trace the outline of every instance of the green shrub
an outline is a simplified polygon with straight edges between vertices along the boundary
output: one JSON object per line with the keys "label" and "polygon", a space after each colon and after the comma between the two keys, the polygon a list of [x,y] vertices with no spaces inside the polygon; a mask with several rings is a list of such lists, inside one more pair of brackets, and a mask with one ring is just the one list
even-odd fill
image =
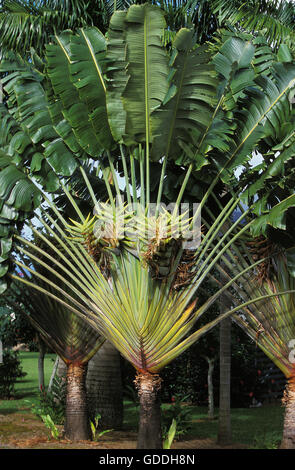
{"label": "green shrub", "polygon": [[187,399],[190,395],[182,396],[178,394],[172,397],[172,404],[168,408],[163,410],[162,417],[162,428],[164,439],[168,438],[169,432],[171,426],[175,421],[175,428],[173,438],[177,439],[182,436],[186,434],[190,430],[191,426],[190,419],[191,413],[191,409],[185,405]]}
{"label": "green shrub", "polygon": [[18,352],[13,351],[5,349],[3,352],[3,362],[0,366],[0,399],[6,399],[11,398],[15,393],[15,384],[18,378],[24,377],[27,374],[23,372],[20,361]]}
{"label": "green shrub", "polygon": [[46,392],[46,390],[41,390],[39,394],[39,403],[36,405],[31,405],[31,411],[42,419],[43,416],[49,416],[54,423],[58,425],[64,424],[66,403],[66,383],[64,379],[59,377],[55,377],[52,385],[51,392]]}

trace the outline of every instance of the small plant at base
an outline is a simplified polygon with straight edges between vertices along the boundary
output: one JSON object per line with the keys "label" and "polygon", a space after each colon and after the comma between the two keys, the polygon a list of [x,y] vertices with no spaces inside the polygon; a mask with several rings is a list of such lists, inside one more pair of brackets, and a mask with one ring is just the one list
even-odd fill
{"label": "small plant at base", "polygon": [[93,441],[97,440],[100,437],[109,432],[113,431],[113,429],[101,430],[103,431],[98,432],[99,419],[100,420],[102,415],[98,414],[94,417],[94,421],[90,421],[90,424],[92,433]]}
{"label": "small plant at base", "polygon": [[175,437],[177,425],[175,419],[173,419],[167,434],[167,436],[163,443],[163,449],[170,449],[172,444]]}
{"label": "small plant at base", "polygon": [[38,406],[30,403],[31,407],[31,411],[36,415],[41,418],[44,416],[49,415],[53,421],[57,424],[64,424],[65,415],[66,389],[66,385],[65,381],[61,378],[56,377],[53,382],[52,391],[48,393],[43,389],[40,390]]}
{"label": "small plant at base", "polygon": [[185,434],[189,431],[190,427],[189,422],[187,418],[190,413],[190,409],[186,408],[183,404],[188,399],[188,395],[182,397],[179,395],[175,395],[172,399],[172,403],[168,409],[164,411],[163,416],[163,437],[167,438],[169,431],[168,426],[175,420],[176,424],[175,437],[176,439]]}
{"label": "small plant at base", "polygon": [[54,423],[51,417],[47,414],[48,415],[41,415],[41,419],[42,419],[46,427],[50,430],[51,434],[52,437],[57,440],[59,438],[60,434],[59,430],[58,429]]}
{"label": "small plant at base", "polygon": [[49,393],[45,390],[41,388],[39,395],[39,403],[36,405],[27,400],[26,401],[30,404],[32,413],[42,419],[42,415],[43,416],[49,415],[55,424],[64,424],[65,417],[66,397],[66,384],[64,380],[59,377],[55,377],[54,380],[51,391]]}
{"label": "small plant at base", "polygon": [[262,435],[255,435],[254,440],[253,449],[278,449],[280,445],[281,439],[281,434],[276,432],[274,432],[270,433],[265,431]]}

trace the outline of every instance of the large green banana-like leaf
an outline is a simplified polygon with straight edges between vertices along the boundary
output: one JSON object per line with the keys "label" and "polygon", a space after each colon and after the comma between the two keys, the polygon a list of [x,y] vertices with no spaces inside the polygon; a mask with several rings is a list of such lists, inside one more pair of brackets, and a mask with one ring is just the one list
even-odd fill
{"label": "large green banana-like leaf", "polygon": [[81,101],[85,103],[87,107],[89,118],[102,149],[108,149],[112,146],[113,142],[108,122],[106,108],[106,81],[104,76],[105,68],[105,64],[106,40],[103,34],[96,28],[90,28],[86,29],[81,29],[78,34],[72,36],[70,44],[71,60],[70,66],[71,78],[78,91]]}
{"label": "large green banana-like leaf", "polygon": [[260,234],[266,235],[269,226],[280,229],[285,230],[286,228],[286,214],[289,209],[295,206],[295,198],[294,193],[276,204],[265,214],[262,214],[254,221],[251,232],[253,236],[257,236]]}
{"label": "large green banana-like leaf", "polygon": [[24,132],[4,105],[0,105],[1,127],[1,134],[0,173],[1,195],[0,197],[1,218],[11,220],[16,218],[10,216],[9,213],[14,213],[19,209],[26,211],[36,207],[40,201],[40,195],[36,187],[27,179],[27,173],[24,169],[23,164],[29,163],[32,159],[36,158],[36,147],[32,146],[28,133]]}
{"label": "large green banana-like leaf", "polygon": [[55,37],[56,43],[47,46],[47,52],[48,72],[56,95],[61,98],[63,105],[63,114],[71,126],[80,144],[89,155],[96,158],[100,155],[101,151],[112,147],[113,141],[108,122],[106,108],[106,86],[104,74],[105,64],[105,37],[95,28],[80,29],[79,34],[73,35],[65,33]]}
{"label": "large green banana-like leaf", "polygon": [[[282,148],[282,150],[276,157],[272,159],[267,168],[265,168],[261,175],[258,175],[255,181],[251,184],[249,184],[248,189],[244,191],[242,195],[242,199],[247,205],[251,199],[254,195],[258,194],[259,191],[264,190],[264,195],[266,195],[266,187],[267,181],[273,178],[278,176],[283,178],[284,169],[284,165],[294,157],[295,153],[295,148],[294,137],[290,138],[288,144]],[[254,212],[257,213],[257,209],[254,208]]]}
{"label": "large green banana-like leaf", "polygon": [[[24,216],[26,210],[30,211],[40,203],[40,195],[35,185],[31,184],[27,178],[27,174],[23,172],[22,161],[29,162],[32,157],[32,149],[28,145],[30,140],[26,134],[20,128],[13,117],[9,114],[5,105],[1,104],[0,108],[1,124],[1,129],[0,136],[2,144],[0,155],[0,174],[1,188],[0,211],[0,293],[4,292],[7,287],[7,281],[5,278],[9,266],[12,246],[12,235],[15,229],[16,223],[20,229]],[[17,168],[20,164],[20,169]]]}
{"label": "large green banana-like leaf", "polygon": [[[164,24],[162,12],[152,6],[133,7],[128,12],[117,12],[112,19],[106,58],[110,61],[108,71],[110,75],[110,91],[106,93],[108,114],[113,135],[119,138],[124,134],[126,143],[129,138],[126,126],[130,119],[146,130],[140,134],[149,141],[158,134],[167,138],[158,137],[155,141],[167,143],[158,152],[156,144],[152,152],[154,158],[159,160],[173,150],[175,156],[185,153],[190,162],[195,160],[198,169],[213,159],[225,181],[233,174],[233,170],[248,159],[258,140],[263,136],[276,135],[278,126],[288,117],[286,94],[294,82],[285,83],[279,78],[283,73],[284,79],[293,77],[293,65],[287,64],[276,70],[276,83],[270,78],[258,78],[253,81],[253,70],[251,63],[254,48],[252,44],[236,37],[227,39],[213,61],[222,80],[220,100],[210,113],[209,101],[213,101],[214,79],[203,75],[210,67],[206,62],[208,56],[201,50],[192,50],[192,45],[188,46],[191,33],[184,29],[179,32],[175,41],[175,50],[179,49],[176,57],[168,67],[166,50],[161,46],[159,36]],[[79,36],[73,37],[71,46],[69,34],[59,39],[59,46],[49,46],[48,52],[49,74],[57,95],[61,97],[64,109],[58,108],[59,115],[63,113],[76,135],[77,143],[95,157],[98,151],[97,138],[89,122],[96,102],[99,117],[105,113],[105,92],[109,83],[104,81],[104,40],[96,29],[80,30]],[[38,144],[44,141],[46,159],[57,171],[59,164],[63,174],[70,173],[75,162],[64,149],[62,135],[67,143],[66,134],[69,129],[65,121],[54,121],[54,126],[48,124],[48,111],[39,110],[36,102],[36,115],[28,125],[33,137]],[[233,116],[224,113],[221,109],[224,105],[227,111],[232,110],[233,103],[245,95],[244,101]],[[146,26],[157,15],[158,22],[152,21],[156,31],[152,42],[148,43],[149,37]],[[92,68],[90,76],[83,76],[84,55]],[[246,83],[254,83],[255,87],[246,95]],[[141,39],[135,44],[130,39],[135,32]],[[33,168],[40,165],[40,152],[34,160]],[[141,112],[142,120],[130,117],[137,108],[136,114]],[[137,94],[139,85],[144,87],[144,93]],[[102,119],[102,134],[105,135],[105,120]],[[57,129],[59,133],[57,139],[50,137]],[[185,66],[188,60],[196,66],[189,68]],[[233,141],[231,137],[238,122],[238,128]],[[138,100],[136,107],[134,101],[139,95],[145,102]],[[121,61],[116,65],[115,60],[121,53]],[[69,79],[74,75],[75,88]],[[71,59],[71,47],[75,56],[75,61]],[[27,114],[32,109],[24,104]],[[39,96],[42,87],[37,83]],[[36,129],[38,121],[42,126]],[[227,172],[221,170],[227,165]],[[77,86],[80,92],[75,92]],[[49,108],[53,110],[51,102]]]}
{"label": "large green banana-like leaf", "polygon": [[[6,84],[5,88],[11,96],[11,100],[15,101],[17,105],[17,114],[16,118],[21,127],[27,134],[30,138],[33,144],[38,144],[44,146],[44,155],[47,161],[57,174],[68,176],[72,174],[77,165],[74,157],[55,130],[53,126],[47,106],[48,103],[46,97],[45,92],[41,84],[42,78],[41,74],[31,68],[28,64],[22,63],[20,70],[15,77],[15,73],[10,74],[12,81],[8,82],[9,76],[5,80]],[[6,67],[5,62],[1,65],[1,70],[5,70]],[[20,72],[25,68],[24,73]],[[62,158],[57,157],[62,154]]]}
{"label": "large green banana-like leaf", "polygon": [[24,173],[19,170],[14,166],[9,166],[3,170],[0,174],[0,184],[1,188],[0,193],[0,198],[6,201],[6,204],[17,209],[21,208],[25,211],[29,211],[32,205],[36,207],[40,201],[40,194],[37,188],[29,181]]}
{"label": "large green banana-like leaf", "polygon": [[109,64],[108,71],[107,94],[107,110],[110,127],[115,140],[119,142],[122,141],[126,131],[126,112],[122,98],[122,94],[124,93],[129,77],[127,71],[126,46],[123,33],[124,33],[126,13],[125,11],[117,11],[111,18],[108,32],[107,51],[108,62]]}
{"label": "large green banana-like leaf", "polygon": [[23,221],[26,216],[26,211],[31,212],[32,208],[40,205],[40,192],[36,186],[30,182],[25,174],[13,165],[8,165],[0,173],[1,196],[0,209],[0,293],[4,292],[7,287],[7,280],[5,276],[8,271],[12,247],[12,236],[17,226],[19,230],[23,224]]}
{"label": "large green banana-like leaf", "polygon": [[164,155],[168,157],[178,157],[182,150],[179,145],[179,141],[190,142],[191,138],[190,134],[192,130],[202,137],[211,122],[213,112],[216,101],[217,78],[213,66],[210,62],[209,55],[205,47],[197,48],[194,40],[193,31],[183,28],[177,34],[173,43],[174,51],[174,60],[169,63],[173,68],[170,74],[171,84],[162,105],[154,114],[153,126],[154,140],[152,152],[153,159],[159,159]]}
{"label": "large green banana-like leaf", "polygon": [[[48,73],[49,67],[47,58],[47,63],[42,61],[41,70],[45,79],[45,74],[47,79],[43,81],[44,90],[46,95],[48,111],[55,131],[63,140],[69,149],[76,155],[83,155],[84,152],[75,135],[72,126],[65,118],[63,113],[64,109],[64,104],[61,100],[60,96],[55,91],[55,86],[53,86],[53,80],[49,78]],[[55,63],[56,67],[62,69],[63,65],[56,51],[54,55],[56,59]],[[68,71],[68,67],[64,71],[64,75]],[[53,49],[55,45],[51,44]],[[67,96],[72,96],[72,93]],[[47,57],[49,54],[47,51]],[[48,48],[50,48],[49,44]]]}
{"label": "large green banana-like leaf", "polygon": [[235,119],[237,123],[237,128],[235,134],[235,140],[229,151],[222,157],[220,155],[216,161],[217,165],[226,166],[226,171],[222,170],[221,175],[222,179],[227,183],[233,170],[243,163],[244,159],[251,156],[252,152],[260,139],[268,137],[271,135],[276,135],[276,128],[289,119],[290,111],[288,95],[294,86],[295,82],[295,68],[293,64],[277,64],[274,68],[274,79],[264,76],[259,76],[254,80],[258,88],[248,88],[246,97],[247,103],[244,109],[237,110],[235,114]]}
{"label": "large green banana-like leaf", "polygon": [[87,106],[79,99],[78,91],[71,80],[70,71],[70,65],[71,61],[70,52],[70,33],[66,33],[55,37],[55,42],[46,46],[46,50],[47,70],[55,95],[51,101],[49,109],[51,115],[56,112],[56,96],[60,99],[62,103],[58,103],[59,107],[57,111],[62,113],[65,120],[71,128],[80,146],[91,156],[95,156],[99,154],[101,147],[98,141],[93,127],[89,121]]}
{"label": "large green banana-like leaf", "polygon": [[258,36],[253,40],[253,44],[255,44],[255,55],[253,61],[254,69],[256,73],[263,73],[268,75],[271,70],[273,63],[277,58],[273,50],[264,36]]}
{"label": "large green banana-like leaf", "polygon": [[[122,125],[122,118],[119,122],[119,129],[114,132],[117,136],[121,135],[124,141],[128,144],[139,142],[152,142],[153,132],[153,113],[163,101],[167,93],[169,85],[167,79],[169,71],[168,64],[169,60],[168,55],[161,41],[162,34],[165,27],[164,12],[150,5],[132,5],[126,14],[119,12],[115,12],[111,22],[110,57],[114,61],[122,49],[121,43],[117,46],[114,39],[114,34],[122,29],[126,58],[127,67],[125,73],[128,81],[122,77],[122,61],[119,67],[115,64],[116,69],[112,71],[112,89],[119,87],[119,93],[110,93],[108,99],[108,110],[113,129],[117,120],[114,115],[116,103],[120,97],[123,104],[118,109],[122,112],[122,107],[126,114],[125,130]],[[112,62],[109,67],[112,69]]]}
{"label": "large green banana-like leaf", "polygon": [[[8,111],[5,105],[1,105],[0,112],[2,120],[1,133],[2,143],[0,159],[0,169],[4,172],[2,180],[1,193],[3,199],[11,205],[16,204],[18,209],[26,211],[36,207],[38,199],[35,186],[32,185],[27,178],[27,173],[26,166],[30,171],[35,173],[36,180],[48,191],[57,189],[56,183],[58,180],[42,153],[41,154],[37,145],[33,144],[27,131],[23,129]],[[22,194],[26,185],[25,198]],[[26,184],[23,179],[27,179]],[[22,181],[19,186],[18,181]],[[20,195],[16,195],[19,191]]]}
{"label": "large green banana-like leaf", "polygon": [[221,39],[221,43],[219,48],[213,59],[213,62],[218,73],[223,79],[220,85],[221,90],[226,89],[227,93],[224,102],[226,109],[230,111],[235,107],[237,102],[240,97],[244,96],[243,93],[246,87],[254,86],[253,80],[255,75],[252,63],[255,53],[255,46],[250,38],[242,38],[229,33],[224,33]]}

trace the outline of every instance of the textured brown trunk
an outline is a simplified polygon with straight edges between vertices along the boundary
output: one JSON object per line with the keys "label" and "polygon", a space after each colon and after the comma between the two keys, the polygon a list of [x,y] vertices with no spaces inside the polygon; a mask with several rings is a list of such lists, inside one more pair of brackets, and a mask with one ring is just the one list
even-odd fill
{"label": "textured brown trunk", "polygon": [[[103,345],[90,360],[88,364],[86,380],[87,402],[89,416],[92,421],[95,415],[100,414],[102,418],[99,422],[99,427],[106,429],[120,429],[123,422],[123,409],[122,384],[120,356],[117,350],[107,340]],[[59,358],[56,373],[57,377],[66,377],[66,365],[63,360]]]}
{"label": "textured brown trunk", "polygon": [[283,400],[285,407],[285,414],[284,423],[283,436],[280,448],[283,449],[295,449],[295,376],[292,376],[288,381],[285,392]]}
{"label": "textured brown trunk", "polygon": [[104,429],[121,429],[123,421],[123,410],[122,383],[120,357],[119,353],[108,340],[102,346],[88,363],[88,369],[86,381],[87,393],[87,400],[89,413],[92,420],[98,414],[102,415],[98,425]]}
{"label": "textured brown trunk", "polygon": [[218,439],[218,443],[222,445],[226,445],[231,443],[232,436],[231,431],[231,403],[230,399],[231,385],[231,319],[227,318],[220,323],[220,386],[219,409],[219,420]]}
{"label": "textured brown trunk", "polygon": [[65,437],[70,440],[74,441],[83,440],[91,440],[91,431],[87,408],[86,389],[86,383],[87,364],[81,364],[69,363],[67,367],[67,387],[66,408],[65,431]]}
{"label": "textured brown trunk", "polygon": [[137,449],[162,449],[161,411],[160,397],[161,379],[158,374],[142,373],[138,372],[135,382],[138,392],[140,403],[139,426],[138,434]]}

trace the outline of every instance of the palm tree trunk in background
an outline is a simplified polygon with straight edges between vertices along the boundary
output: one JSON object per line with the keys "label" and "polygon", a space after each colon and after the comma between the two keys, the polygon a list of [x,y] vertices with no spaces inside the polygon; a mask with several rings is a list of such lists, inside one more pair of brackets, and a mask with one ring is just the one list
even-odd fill
{"label": "palm tree trunk in background", "polygon": [[91,431],[87,407],[86,390],[86,384],[87,364],[69,363],[67,366],[67,383],[66,406],[65,429],[65,437],[70,440],[74,441],[85,440],[90,440],[92,436]]}
{"label": "palm tree trunk in background", "polygon": [[121,429],[123,422],[123,399],[120,354],[109,341],[105,341],[103,345],[88,363],[88,370],[86,382],[88,406],[89,412],[92,419],[98,414],[100,414],[99,426],[105,429]]}
{"label": "palm tree trunk in background", "polygon": [[137,388],[140,402],[140,406],[139,427],[138,434],[137,449],[162,449],[161,411],[160,395],[161,383],[161,379],[158,374],[142,373],[138,372],[135,380],[136,388]]}
{"label": "palm tree trunk in background", "polygon": [[212,358],[206,357],[206,359],[208,363],[208,418],[213,420],[214,416],[214,398],[213,379],[213,375],[215,358]]}
{"label": "palm tree trunk in background", "polygon": [[42,339],[40,335],[38,335],[39,352],[38,361],[38,374],[39,386],[39,390],[44,391],[45,389],[44,369],[44,359],[46,351],[46,345]]}
{"label": "palm tree trunk in background", "polygon": [[227,318],[220,323],[220,385],[219,408],[219,420],[218,439],[218,443],[222,445],[226,445],[231,443],[232,436],[231,431],[231,401],[230,397],[231,385],[231,319]]}
{"label": "palm tree trunk in background", "polygon": [[[87,400],[87,406],[91,421],[98,414],[102,415],[99,421],[99,427],[106,429],[121,429],[123,422],[123,397],[121,371],[120,356],[118,352],[110,342],[106,341],[102,346],[88,363],[86,380]],[[58,357],[58,363],[56,373],[58,377],[65,377],[67,367],[63,360]]]}
{"label": "palm tree trunk in background", "polygon": [[288,384],[287,384],[283,400],[285,407],[285,414],[284,423],[283,436],[280,448],[283,449],[295,449],[295,376],[288,379]]}

